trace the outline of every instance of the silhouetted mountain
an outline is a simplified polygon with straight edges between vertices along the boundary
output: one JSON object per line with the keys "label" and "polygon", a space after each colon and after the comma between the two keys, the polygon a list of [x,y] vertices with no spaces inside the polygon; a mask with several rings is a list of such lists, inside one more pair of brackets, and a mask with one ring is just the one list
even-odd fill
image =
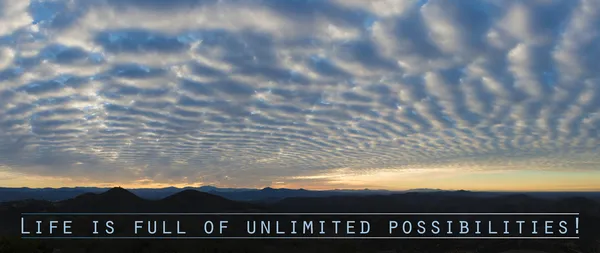
{"label": "silhouetted mountain", "polygon": [[97,195],[97,196],[103,199],[109,199],[115,201],[139,201],[142,199],[141,198],[129,191],[123,188],[119,187],[116,187]]}
{"label": "silhouetted mountain", "polygon": [[63,212],[112,212],[135,211],[147,209],[148,201],[143,199],[132,193],[120,187],[116,187],[102,193],[88,193],[66,200],[55,203],[55,207]]}
{"label": "silhouetted mountain", "polygon": [[[184,190],[196,190],[209,193],[227,198],[231,200],[244,201],[274,201],[289,197],[316,197],[346,195],[383,194],[391,193],[390,191],[380,190],[342,190],[320,191],[311,191],[303,189],[276,189],[268,187],[263,189],[231,188],[219,188],[211,186],[203,186],[201,187],[191,187],[181,188],[171,187],[156,189],[132,189],[129,191],[142,198],[155,200],[164,198],[171,195]],[[109,189],[105,188],[45,188],[41,189],[23,188],[0,188],[0,202],[30,199],[35,199],[53,201],[59,201],[69,199],[85,193],[100,193]]]}
{"label": "silhouetted mountain", "polygon": [[[501,195],[513,194],[515,193],[497,192],[477,192],[461,190],[459,191],[450,191],[439,189],[430,189],[424,188],[401,191],[374,190],[370,189],[354,190],[343,190],[337,189],[333,190],[317,191],[301,189],[277,189],[269,187],[262,189],[234,188],[220,188],[212,186],[204,186],[200,187],[189,187],[181,188],[171,187],[156,189],[130,189],[129,191],[142,198],[152,200],[162,199],[169,196],[184,190],[195,190],[209,193],[237,201],[268,202],[272,202],[291,197],[319,197],[342,196],[385,195],[410,192],[420,192],[424,193],[431,192],[443,193],[455,195],[460,194],[464,194],[491,197]],[[73,188],[43,188],[39,189],[27,188],[0,188],[0,202],[33,199],[53,201],[59,201],[73,198],[85,193],[101,193],[107,191],[109,188],[79,187]],[[524,192],[521,194],[542,198],[564,198],[578,196],[586,197],[596,200],[600,200],[600,192]]]}
{"label": "silhouetted mountain", "polygon": [[43,188],[39,189],[25,188],[0,188],[0,202],[12,201],[28,199],[33,199],[53,201],[58,201],[68,199],[86,193],[99,193],[107,190],[106,189],[98,188],[86,188],[79,187],[75,188]]}
{"label": "silhouetted mountain", "polygon": [[220,196],[195,190],[187,189],[153,203],[155,207],[161,211],[166,212],[211,212],[248,211],[259,209],[257,205],[233,201]]}

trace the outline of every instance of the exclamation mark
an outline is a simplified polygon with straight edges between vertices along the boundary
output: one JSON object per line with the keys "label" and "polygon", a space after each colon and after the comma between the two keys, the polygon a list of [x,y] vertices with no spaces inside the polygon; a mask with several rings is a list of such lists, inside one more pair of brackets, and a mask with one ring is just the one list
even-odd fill
{"label": "exclamation mark", "polygon": [[575,223],[576,231],[575,231],[578,236],[579,234],[579,217],[576,217],[575,219]]}

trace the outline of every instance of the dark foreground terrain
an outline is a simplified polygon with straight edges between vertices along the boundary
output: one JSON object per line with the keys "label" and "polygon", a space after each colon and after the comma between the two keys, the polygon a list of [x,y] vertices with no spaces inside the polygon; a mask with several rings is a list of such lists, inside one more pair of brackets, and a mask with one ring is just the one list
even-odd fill
{"label": "dark foreground terrain", "polygon": [[[74,198],[56,202],[41,200],[26,200],[0,203],[0,253],[19,252],[29,253],[44,252],[64,253],[71,252],[162,252],[166,253],[185,252],[229,253],[242,252],[255,252],[260,253],[279,252],[283,253],[304,252],[438,252],[534,253],[556,253],[571,252],[600,253],[600,203],[596,200],[584,197],[540,198],[522,194],[491,196],[474,194],[467,192],[426,192],[377,195],[315,197],[295,197],[261,203],[235,201],[208,193],[194,190],[185,190],[164,198],[152,200],[144,199],[122,188],[114,188],[102,193],[85,193]],[[176,239],[164,240],[74,240],[70,239],[48,240],[20,239],[20,215],[25,212],[207,212],[329,212],[453,212],[579,212],[581,219],[581,238],[577,240],[393,240],[283,240],[232,240],[226,239],[200,240]]]}

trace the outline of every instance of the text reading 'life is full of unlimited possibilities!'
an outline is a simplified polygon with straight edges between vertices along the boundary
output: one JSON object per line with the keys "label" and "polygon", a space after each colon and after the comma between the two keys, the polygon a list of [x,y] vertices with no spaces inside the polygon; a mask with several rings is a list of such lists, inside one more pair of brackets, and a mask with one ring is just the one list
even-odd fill
{"label": "text reading 'life is full of unlimited possibilities!'", "polygon": [[579,239],[579,213],[574,213],[22,213],[20,236],[24,239]]}

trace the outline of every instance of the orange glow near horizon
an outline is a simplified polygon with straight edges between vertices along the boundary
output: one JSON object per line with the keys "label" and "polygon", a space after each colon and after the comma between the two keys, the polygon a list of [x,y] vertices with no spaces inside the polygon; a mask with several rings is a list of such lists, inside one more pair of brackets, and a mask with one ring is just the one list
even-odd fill
{"label": "orange glow near horizon", "polygon": [[[337,175],[333,174],[291,178],[287,181],[283,180],[269,184],[261,185],[230,185],[206,184],[218,187],[245,188],[262,188],[266,187],[304,189],[313,190],[350,189],[365,189],[404,190],[420,188],[430,188],[450,190],[495,191],[600,191],[600,187],[596,185],[600,180],[600,172],[593,171],[577,172],[523,171],[465,171],[450,169],[424,169],[420,170],[395,170],[385,171],[364,175]],[[139,180],[131,182],[99,182],[87,179],[72,179],[68,178],[35,176],[20,174],[11,174],[7,172],[0,172],[0,187],[7,187],[53,188],[66,187],[112,187],[135,188],[198,187],[204,185],[200,183],[196,184],[182,183],[161,183],[148,180]]]}

